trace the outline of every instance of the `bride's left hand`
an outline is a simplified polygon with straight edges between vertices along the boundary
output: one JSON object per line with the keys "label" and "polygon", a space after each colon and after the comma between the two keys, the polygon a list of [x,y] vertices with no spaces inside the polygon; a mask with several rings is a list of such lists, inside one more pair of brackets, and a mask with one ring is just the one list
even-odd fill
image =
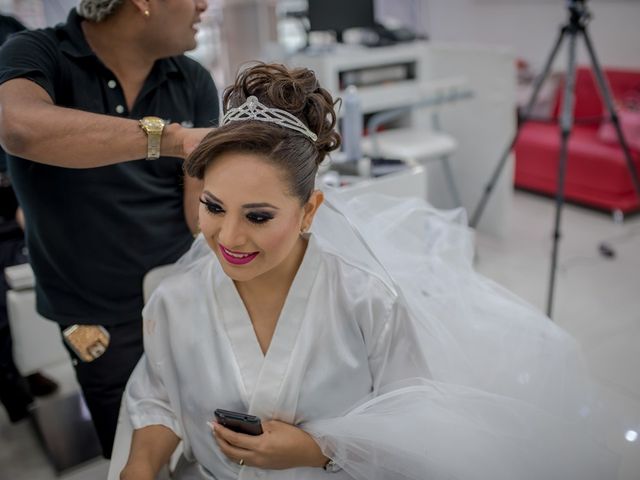
{"label": "bride's left hand", "polygon": [[242,460],[244,465],[265,469],[283,469],[299,467],[323,467],[328,460],[322,453],[318,445],[312,437],[302,429],[280,421],[273,420],[262,423],[263,435],[254,436],[235,432],[217,423],[212,424],[214,437],[223,453],[234,462],[238,463]]}

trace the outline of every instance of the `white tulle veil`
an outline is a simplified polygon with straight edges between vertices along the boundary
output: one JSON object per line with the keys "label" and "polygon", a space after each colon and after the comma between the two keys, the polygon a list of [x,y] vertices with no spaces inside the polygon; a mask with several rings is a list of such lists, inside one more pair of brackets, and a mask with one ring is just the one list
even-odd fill
{"label": "white tulle veil", "polygon": [[[345,413],[300,425],[316,439],[323,451],[355,479],[582,480],[602,480],[615,478],[616,458],[606,449],[598,420],[601,407],[575,340],[534,308],[473,270],[473,236],[462,210],[445,212],[436,210],[423,201],[368,194],[345,202],[333,191],[325,191],[325,200],[314,220],[312,233],[324,249],[335,251],[381,276],[396,290],[409,313],[410,321],[428,367],[423,377],[406,379],[377,390]],[[180,270],[191,268],[202,256],[212,254],[201,235],[177,265]],[[284,470],[281,478],[291,478]]]}

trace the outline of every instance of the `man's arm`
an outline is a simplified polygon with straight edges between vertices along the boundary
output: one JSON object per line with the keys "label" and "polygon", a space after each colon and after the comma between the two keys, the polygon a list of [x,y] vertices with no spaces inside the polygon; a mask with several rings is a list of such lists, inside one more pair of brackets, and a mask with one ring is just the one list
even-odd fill
{"label": "man's arm", "polygon": [[199,232],[198,223],[199,198],[203,188],[203,181],[185,174],[184,179],[184,202],[183,200],[185,219],[190,230],[194,235]]}
{"label": "man's arm", "polygon": [[[192,76],[195,83],[195,98],[197,99],[194,110],[194,123],[196,127],[209,126],[213,124],[217,125],[219,117],[219,106],[217,90],[210,73],[203,68],[199,66]],[[184,175],[184,210],[187,223],[191,231],[194,235],[198,233],[198,220],[199,200],[203,187],[203,181]],[[189,153],[197,146],[193,144],[193,148],[187,145],[185,149]]]}
{"label": "man's arm", "polygon": [[162,467],[169,462],[170,458],[180,441],[180,438],[170,429],[161,425],[152,425],[134,431],[132,441],[129,457],[126,465],[120,475],[120,480],[154,480]]}
{"label": "man's arm", "polygon": [[[0,144],[10,154],[45,164],[71,168],[91,168],[145,158],[147,150],[147,139],[136,120],[91,113],[54,105],[48,93],[35,82],[20,78],[7,81],[0,86]],[[165,126],[161,144],[161,155],[184,158],[210,130],[202,128],[186,129],[176,123]]]}

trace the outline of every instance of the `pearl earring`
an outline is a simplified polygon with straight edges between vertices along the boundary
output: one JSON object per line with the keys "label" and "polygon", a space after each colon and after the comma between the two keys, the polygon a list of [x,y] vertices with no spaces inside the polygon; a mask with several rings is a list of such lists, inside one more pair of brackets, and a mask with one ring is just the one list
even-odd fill
{"label": "pearl earring", "polygon": [[146,18],[149,18],[150,16],[150,12],[148,9],[143,12],[143,13]]}

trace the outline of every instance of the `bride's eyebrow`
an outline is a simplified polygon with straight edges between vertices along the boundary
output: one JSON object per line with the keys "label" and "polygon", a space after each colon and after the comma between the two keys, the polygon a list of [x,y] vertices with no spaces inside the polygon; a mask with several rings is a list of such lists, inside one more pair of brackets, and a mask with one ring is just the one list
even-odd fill
{"label": "bride's eyebrow", "polygon": [[205,190],[204,192],[203,190],[203,195],[209,200],[216,202],[222,205],[224,205],[224,202],[223,202],[214,195],[211,193]]}
{"label": "bride's eyebrow", "polygon": [[255,203],[245,204],[244,203],[243,208],[247,209],[256,208],[270,208],[274,209],[279,210],[279,208],[271,204],[264,202],[266,203]]}
{"label": "bride's eyebrow", "polygon": [[[280,209],[276,206],[266,202],[260,203],[253,203],[245,204],[241,207],[245,209],[260,208],[271,208],[276,210]],[[208,199],[218,203],[221,205],[224,205],[224,202],[208,191],[204,191],[203,194]]]}

